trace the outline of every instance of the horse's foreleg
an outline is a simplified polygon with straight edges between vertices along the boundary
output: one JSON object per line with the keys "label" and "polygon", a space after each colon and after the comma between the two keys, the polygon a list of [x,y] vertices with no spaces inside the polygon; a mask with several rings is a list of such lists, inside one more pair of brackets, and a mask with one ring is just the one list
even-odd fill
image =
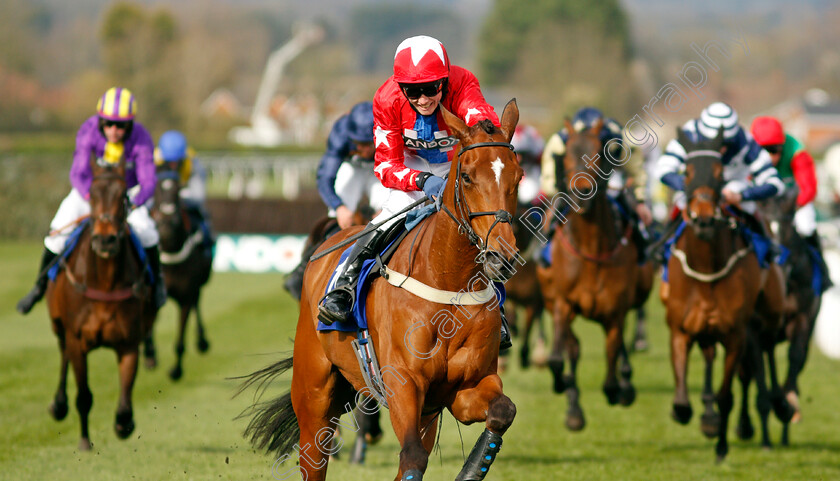
{"label": "horse's foreleg", "polygon": [[80,417],[81,436],[79,444],[79,450],[83,451],[87,451],[91,449],[92,445],[89,438],[89,413],[91,409],[93,400],[91,392],[89,388],[87,376],[87,365],[86,352],[83,351],[78,341],[71,341],[67,343],[67,349],[69,360],[72,365],[77,387],[76,407]]}
{"label": "horse's foreleg", "polygon": [[410,376],[402,375],[403,383],[393,389],[389,389],[393,394],[387,399],[390,406],[390,417],[395,434],[401,445],[399,471],[395,481],[421,481],[426,470],[429,455],[424,446],[420,428],[422,403],[426,393],[411,380]]}
{"label": "horse's foreleg", "polygon": [[527,304],[525,307],[525,323],[523,327],[521,340],[522,344],[520,351],[520,361],[522,368],[528,368],[530,365],[530,335],[536,315],[537,308],[531,304]]}
{"label": "horse's foreleg", "polygon": [[182,303],[179,302],[179,317],[178,334],[176,338],[175,350],[176,358],[175,365],[169,370],[169,377],[175,381],[179,380],[182,376],[182,361],[185,350],[185,335],[186,327],[191,307],[190,302],[186,301]]}
{"label": "horse's foreleg", "polygon": [[798,378],[804,368],[807,359],[812,329],[814,322],[806,314],[798,314],[794,322],[788,349],[788,361],[789,359],[788,371],[784,387],[785,396],[794,411],[791,421],[795,423],[801,421],[801,415],[799,401]]}
{"label": "horse's foreleg", "polygon": [[153,334],[153,327],[151,327],[148,332],[143,342],[143,346],[144,364],[147,369],[153,369],[157,367],[156,348],[154,343]]}
{"label": "horse's foreleg", "polygon": [[58,332],[59,338],[59,346],[61,357],[58,387],[53,400],[48,409],[49,412],[54,419],[59,421],[64,419],[68,412],[68,402],[66,392],[67,374],[69,361],[67,355],[63,328]]}
{"label": "horse's foreleg", "polygon": [[729,417],[733,406],[732,381],[745,345],[745,334],[742,332],[734,332],[729,335],[725,342],[725,349],[726,353],[725,360],[722,384],[717,396],[718,406],[721,420],[720,425],[718,441],[716,447],[717,462],[722,462],[728,452],[728,444],[727,437]]}
{"label": "horse's foreleg", "polygon": [[137,372],[139,355],[139,351],[137,347],[125,350],[119,350],[117,354],[118,358],[120,383],[120,392],[114,427],[116,434],[121,439],[127,439],[133,431],[135,427],[133,419],[132,394],[133,387]]}
{"label": "horse's foreleg", "polygon": [[649,347],[646,332],[646,311],[644,306],[640,306],[635,310],[636,314],[636,321],[633,340],[632,343],[633,351],[640,352],[647,351]]}
{"label": "horse's foreleg", "polygon": [[714,362],[716,351],[715,344],[710,344],[701,348],[704,360],[704,378],[703,389],[701,398],[704,405],[704,412],[701,418],[701,431],[707,438],[714,438],[718,436],[720,424],[720,417],[715,408],[716,399],[713,388],[713,372]]}
{"label": "horse's foreleg", "polygon": [[473,422],[484,421],[486,428],[480,436],[470,453],[462,469],[456,478],[456,481],[479,481],[484,479],[496,457],[502,445],[502,437],[512,423],[516,413],[516,407],[508,397],[503,394],[501,381],[496,374],[485,377],[475,388],[459,391],[450,409],[456,419],[462,423],[469,424]]}
{"label": "horse's foreleg", "polygon": [[556,299],[552,310],[552,314],[554,327],[554,333],[552,343],[552,349],[548,361],[548,365],[553,375],[554,381],[553,388],[556,393],[561,393],[565,391],[567,387],[564,381],[564,362],[568,354],[566,347],[567,340],[571,333],[570,328],[573,313],[569,304],[564,301]]}
{"label": "horse's foreleg", "polygon": [[745,357],[741,363],[739,370],[739,377],[742,388],[741,407],[740,412],[739,421],[736,427],[736,433],[739,438],[743,440],[750,440],[754,435],[754,429],[749,414],[749,386],[753,375],[750,361]]}
{"label": "horse's foreleg", "polygon": [[193,307],[195,314],[197,327],[197,348],[199,353],[205,353],[210,349],[210,345],[206,337],[205,329],[199,304],[200,298],[200,294],[197,294]]}
{"label": "horse's foreleg", "polygon": [[690,420],[692,416],[692,410],[688,396],[687,383],[688,353],[693,342],[688,334],[684,333],[679,328],[671,327],[671,361],[675,383],[675,395],[671,415],[673,419],[681,424],[687,424]]}
{"label": "horse's foreleg", "polygon": [[622,355],[624,350],[623,335],[624,320],[623,316],[605,320],[603,324],[606,336],[606,351],[607,373],[605,381],[603,385],[603,391],[607,398],[609,404],[614,405],[622,401],[622,405],[631,405],[635,397],[635,392],[629,380],[629,374],[627,379],[622,379],[622,385],[620,388],[618,377],[618,359],[622,356],[622,364],[629,368],[629,363],[626,354]]}
{"label": "horse's foreleg", "polygon": [[567,415],[565,423],[568,429],[574,431],[580,431],[586,426],[585,418],[579,401],[580,395],[580,391],[576,381],[577,368],[580,357],[580,345],[579,340],[572,330],[570,324],[573,319],[569,318],[568,332],[565,341],[565,349],[570,362],[570,367],[569,374],[563,377],[563,382],[566,387],[565,391],[568,404]]}

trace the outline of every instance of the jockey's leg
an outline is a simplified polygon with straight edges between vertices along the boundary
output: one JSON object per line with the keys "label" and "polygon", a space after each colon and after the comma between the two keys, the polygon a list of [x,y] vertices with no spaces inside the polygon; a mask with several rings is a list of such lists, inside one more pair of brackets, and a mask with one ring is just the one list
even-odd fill
{"label": "jockey's leg", "polygon": [[153,275],[155,304],[158,309],[165,304],[167,297],[165,286],[160,265],[159,248],[158,250],[159,235],[155,225],[149,214],[148,208],[144,206],[140,206],[133,209],[128,216],[127,220],[133,231],[138,238],[143,248]]}
{"label": "jockey's leg", "polygon": [[616,197],[616,201],[624,210],[632,227],[631,235],[637,250],[637,255],[639,263],[643,263],[646,259],[646,252],[648,244],[648,236],[647,231],[644,227],[636,211],[636,207],[638,202],[627,189],[622,189]]}
{"label": "jockey's leg", "polygon": [[45,247],[43,253],[39,269],[39,273],[34,286],[17,304],[17,310],[22,314],[26,314],[30,312],[32,308],[44,295],[46,291],[48,280],[47,272],[52,265],[54,260],[59,256]]}
{"label": "jockey's leg", "polygon": [[801,207],[797,210],[794,218],[794,222],[796,230],[810,246],[817,250],[818,256],[817,266],[820,270],[823,281],[822,286],[824,290],[833,286],[827,264],[825,262],[820,237],[816,230],[816,212],[812,202]]}
{"label": "jockey's leg", "polygon": [[326,324],[331,324],[335,322],[346,322],[352,319],[352,310],[355,300],[355,289],[361,269],[365,260],[369,259],[375,254],[380,240],[385,237],[386,231],[377,229],[366,234],[356,241],[346,262],[344,269],[338,277],[334,288],[324,297],[319,306],[319,319]]}

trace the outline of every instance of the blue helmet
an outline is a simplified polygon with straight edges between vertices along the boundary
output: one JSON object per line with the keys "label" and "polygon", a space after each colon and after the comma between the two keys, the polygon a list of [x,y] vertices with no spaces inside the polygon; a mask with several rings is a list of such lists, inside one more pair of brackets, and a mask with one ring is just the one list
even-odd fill
{"label": "blue helmet", "polygon": [[180,131],[171,130],[164,133],[160,138],[158,146],[159,152],[163,160],[169,162],[180,161],[186,158],[188,145],[185,137]]}
{"label": "blue helmet", "polygon": [[598,109],[594,107],[583,107],[576,112],[573,118],[572,123],[576,131],[581,131],[587,128],[593,127],[598,120],[604,118],[603,113]]}
{"label": "blue helmet", "polygon": [[374,122],[372,106],[372,102],[366,101],[357,104],[353,107],[348,115],[349,119],[348,130],[348,134],[351,140],[362,143],[373,142],[374,138],[373,134],[374,126]]}

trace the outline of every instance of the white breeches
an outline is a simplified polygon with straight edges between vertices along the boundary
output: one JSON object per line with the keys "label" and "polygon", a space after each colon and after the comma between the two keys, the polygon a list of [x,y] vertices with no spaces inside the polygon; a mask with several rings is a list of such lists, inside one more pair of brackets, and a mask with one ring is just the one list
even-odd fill
{"label": "white breeches", "polygon": [[[379,211],[386,201],[389,189],[385,188],[374,174],[372,166],[356,166],[349,162],[343,162],[336,175],[335,186],[336,193],[342,201],[344,205],[352,211],[356,210],[363,195],[367,194],[370,205],[375,211]],[[335,211],[330,209],[328,216],[335,217]]]}
{"label": "white breeches", "polygon": [[[90,203],[84,199],[76,189],[72,189],[62,202],[50,225],[51,234],[44,238],[44,246],[56,255],[63,251],[66,240],[76,226],[75,220],[90,214]],[[127,220],[132,229],[144,248],[152,247],[158,244],[159,236],[155,225],[149,214],[147,207],[142,206],[133,209],[129,214]]]}
{"label": "white breeches", "polygon": [[796,212],[794,218],[794,224],[797,232],[803,237],[808,237],[814,234],[817,226],[816,219],[816,210],[812,202],[809,203],[799,208]]}
{"label": "white breeches", "polygon": [[530,204],[537,198],[540,192],[540,165],[529,165],[523,167],[524,174],[518,188],[518,201],[522,204]]}
{"label": "white breeches", "polygon": [[[396,189],[388,189],[388,197],[382,206],[382,212],[371,221],[377,223],[392,216],[414,202],[426,196],[423,191],[403,191]],[[426,172],[430,172],[435,175],[441,177],[446,177],[450,171],[451,162],[432,164],[418,156],[410,156],[406,155],[404,164],[409,168]],[[384,231],[400,219],[405,217],[406,213],[404,213],[381,226],[377,230]]]}

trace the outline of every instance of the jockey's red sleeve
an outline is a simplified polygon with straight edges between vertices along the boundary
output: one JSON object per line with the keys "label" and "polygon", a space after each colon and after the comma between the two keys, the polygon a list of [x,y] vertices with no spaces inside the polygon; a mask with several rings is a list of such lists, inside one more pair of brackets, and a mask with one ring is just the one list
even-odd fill
{"label": "jockey's red sleeve", "polygon": [[801,150],[795,153],[791,161],[791,166],[795,180],[799,188],[799,193],[797,199],[797,206],[802,207],[815,199],[817,191],[817,182],[815,168],[813,159],[809,153],[805,150]]}

